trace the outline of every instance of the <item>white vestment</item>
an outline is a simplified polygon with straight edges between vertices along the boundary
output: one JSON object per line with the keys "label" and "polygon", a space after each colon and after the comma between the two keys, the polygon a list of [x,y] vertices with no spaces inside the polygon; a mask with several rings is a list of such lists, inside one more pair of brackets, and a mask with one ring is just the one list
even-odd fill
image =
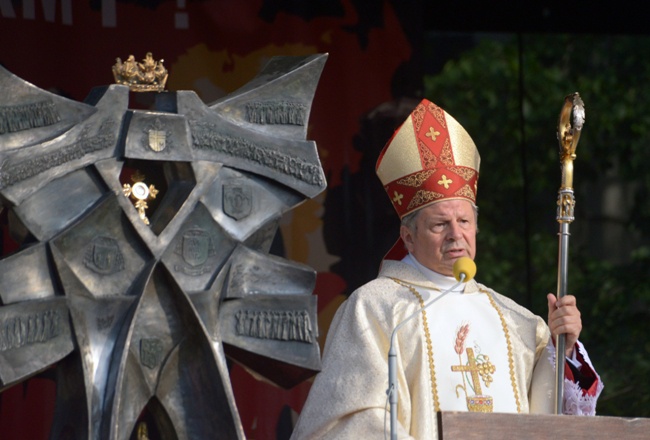
{"label": "white vestment", "polygon": [[[554,411],[555,353],[549,329],[544,320],[509,299],[474,281],[464,284],[464,291],[449,293],[405,323],[396,334],[399,438],[437,439],[436,411],[460,411],[550,413]],[[378,278],[357,289],[339,308],[330,328],[324,351],[322,371],[317,375],[291,439],[381,439],[389,428],[387,392],[388,384],[388,353],[392,330],[425,304],[439,296],[446,286],[445,281],[434,283],[429,272],[408,256],[405,262],[385,260]],[[579,385],[565,380],[565,414],[595,414],[595,404],[603,385],[594,371],[596,381],[592,395],[584,394]],[[583,346],[577,343],[582,360],[593,370]]]}

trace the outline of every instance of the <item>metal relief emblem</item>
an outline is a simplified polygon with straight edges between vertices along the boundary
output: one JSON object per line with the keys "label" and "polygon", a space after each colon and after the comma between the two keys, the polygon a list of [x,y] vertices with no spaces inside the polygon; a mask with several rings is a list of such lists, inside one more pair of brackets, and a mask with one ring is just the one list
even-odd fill
{"label": "metal relief emblem", "polygon": [[268,100],[264,101],[254,101],[246,105],[246,118],[249,122],[257,124],[285,124],[303,126],[307,118],[308,112],[308,107],[300,102],[294,102],[286,100]]}
{"label": "metal relief emblem", "polygon": [[55,104],[52,100],[48,99],[27,104],[4,106],[0,106],[0,134],[17,132],[34,128],[49,126],[58,123],[61,119]]}
{"label": "metal relief emblem", "polygon": [[0,163],[0,189],[10,186],[48,171],[53,168],[86,158],[86,156],[114,147],[116,139],[115,130],[118,124],[114,119],[106,119],[100,125],[96,133],[92,133],[91,126],[84,127],[79,137],[71,143],[62,146],[58,146],[41,153],[36,153],[28,157],[12,160],[6,159]]}
{"label": "metal relief emblem", "polygon": [[225,214],[236,220],[240,220],[251,214],[253,197],[252,194],[252,187],[243,181],[233,183],[225,184],[223,186],[223,210]]}
{"label": "metal relief emblem", "polygon": [[187,230],[183,235],[176,249],[176,253],[180,255],[185,265],[175,265],[175,270],[185,273],[186,275],[195,276],[201,275],[209,271],[211,267],[206,267],[206,263],[210,257],[215,256],[215,251],[213,241],[211,235],[206,231],[196,226]]}
{"label": "metal relief emblem", "polygon": [[62,319],[58,310],[52,309],[21,315],[8,317],[0,320],[0,352],[3,352],[38,343],[43,343],[55,338],[61,334],[63,330]]}
{"label": "metal relief emblem", "polygon": [[159,118],[156,118],[153,124],[150,125],[145,131],[146,135],[145,140],[146,145],[152,150],[156,152],[160,152],[164,150],[169,145],[171,145],[171,140],[167,138],[172,134],[165,130]]}
{"label": "metal relief emblem", "polygon": [[149,147],[154,151],[159,152],[165,149],[166,145],[166,132],[159,130],[149,130]]}
{"label": "metal relief emblem", "polygon": [[148,339],[141,339],[140,344],[140,361],[142,365],[150,369],[154,369],[160,364],[162,357],[163,346],[162,345],[162,341],[156,338],[150,338]]}
{"label": "metal relief emblem", "polygon": [[103,236],[99,236],[92,240],[87,248],[84,259],[85,266],[92,271],[102,275],[110,275],[118,272],[124,269],[124,259],[119,247],[118,243],[114,238]]}
{"label": "metal relief emblem", "polygon": [[256,310],[240,310],[235,314],[236,322],[236,326],[235,331],[237,335],[261,339],[271,339],[281,341],[295,341],[309,343],[314,341],[313,329],[309,315],[308,310],[288,310],[278,311]]}
{"label": "metal relief emblem", "polygon": [[187,232],[182,239],[182,256],[184,261],[193,267],[201,266],[207,261],[209,248],[209,235],[204,231],[196,229]]}

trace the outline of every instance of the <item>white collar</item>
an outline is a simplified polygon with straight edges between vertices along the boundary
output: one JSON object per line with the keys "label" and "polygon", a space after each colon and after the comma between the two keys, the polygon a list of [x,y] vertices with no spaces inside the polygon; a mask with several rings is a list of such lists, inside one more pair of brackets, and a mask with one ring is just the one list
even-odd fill
{"label": "white collar", "polygon": [[[437,286],[443,291],[449,289],[455,285],[457,281],[454,277],[443,275],[424,266],[410,253],[401,260],[403,262],[412,266],[419,270],[426,278]],[[454,289],[455,292],[464,292],[464,285],[461,284]]]}

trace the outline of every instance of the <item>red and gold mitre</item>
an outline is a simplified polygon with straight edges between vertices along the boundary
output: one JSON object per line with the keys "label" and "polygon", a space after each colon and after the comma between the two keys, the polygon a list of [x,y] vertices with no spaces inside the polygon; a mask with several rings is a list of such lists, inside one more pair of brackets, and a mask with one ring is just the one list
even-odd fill
{"label": "red and gold mitre", "polygon": [[442,109],[424,98],[397,130],[381,152],[376,167],[376,172],[400,218],[418,209],[440,201],[454,199],[466,199],[476,204],[477,186],[480,162],[480,158],[477,148],[467,132],[457,121]]}

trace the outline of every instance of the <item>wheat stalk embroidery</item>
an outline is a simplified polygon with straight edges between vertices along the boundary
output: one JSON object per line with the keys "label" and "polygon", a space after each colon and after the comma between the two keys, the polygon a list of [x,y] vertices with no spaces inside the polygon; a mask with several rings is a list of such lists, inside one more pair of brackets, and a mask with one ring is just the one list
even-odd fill
{"label": "wheat stalk embroidery", "polygon": [[[488,412],[492,412],[493,408],[493,401],[491,396],[483,395],[481,387],[481,378],[488,388],[493,379],[492,375],[495,371],[495,367],[490,361],[488,356],[481,353],[478,347],[478,355],[475,355],[473,348],[465,348],[465,344],[469,331],[469,324],[463,324],[457,329],[454,349],[459,357],[459,365],[452,365],[450,370],[461,373],[463,384],[456,387],[457,398],[461,398],[459,390],[464,390],[467,403],[468,411]],[[467,352],[467,364],[463,364],[462,357],[463,350]],[[470,396],[467,389],[468,385],[475,395]],[[469,375],[466,380],[466,375]]]}
{"label": "wheat stalk embroidery", "polygon": [[[459,355],[459,364],[462,365],[462,355],[464,351],[465,341],[468,335],[469,331],[469,322],[460,326],[457,330],[457,332],[454,347],[455,352]],[[457,397],[460,397],[459,392],[459,388],[465,391],[465,393],[467,396],[465,377],[462,373],[463,385],[457,385],[456,390]]]}

